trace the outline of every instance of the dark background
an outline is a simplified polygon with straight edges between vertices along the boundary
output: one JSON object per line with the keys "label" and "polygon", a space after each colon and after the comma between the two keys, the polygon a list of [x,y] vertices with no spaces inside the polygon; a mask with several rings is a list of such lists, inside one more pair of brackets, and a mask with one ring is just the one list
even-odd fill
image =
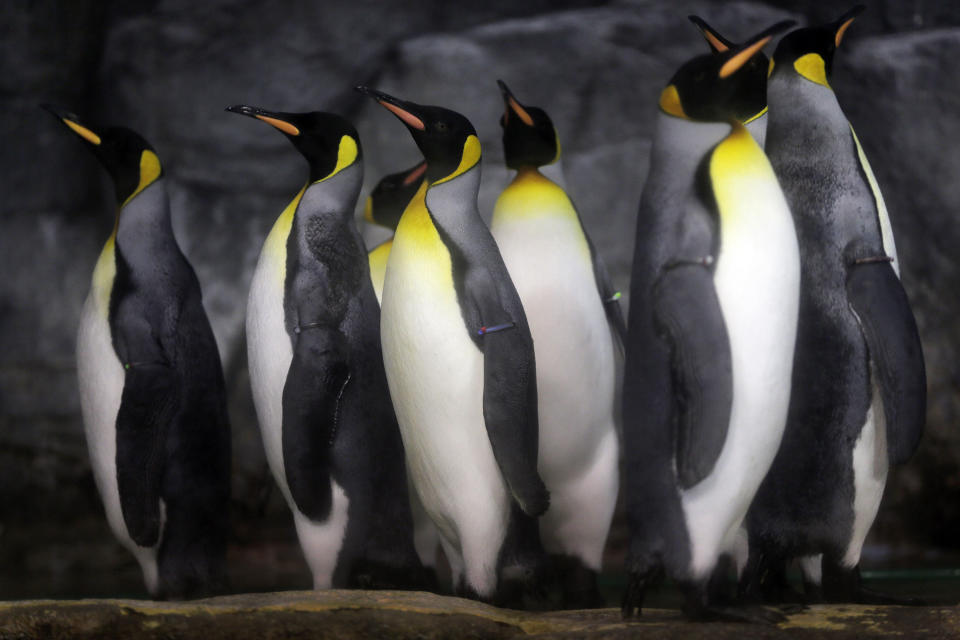
{"label": "dark background", "polygon": [[[849,6],[825,2],[599,1],[562,0],[390,3],[362,0],[252,2],[241,0],[95,2],[90,0],[7,0],[0,4],[0,591],[0,598],[143,594],[138,569],[107,530],[88,464],[79,410],[74,357],[76,327],[96,258],[112,226],[115,205],[106,175],[77,138],[37,105],[48,101],[67,107],[92,124],[124,124],[150,139],[165,166],[178,240],[197,271],[225,365],[234,438],[234,534],[230,557],[235,590],[310,587],[290,517],[266,469],[248,386],[243,323],[247,290],[260,247],[273,221],[306,179],[306,164],[272,128],[222,111],[237,102],[288,111],[331,110],[352,118],[361,133],[367,175],[363,198],[381,175],[412,165],[420,157],[407,133],[393,117],[350,89],[361,82],[421,103],[445,105],[465,113],[476,126],[485,151],[481,210],[486,217],[506,179],[497,123],[503,107],[494,80],[503,78],[523,102],[547,108],[560,132],[568,187],[619,288],[627,291],[636,211],[645,175],[658,93],[681,62],[707,49],[686,15],[695,12],[736,41],[788,16],[805,22],[833,20]],[[833,85],[873,164],[888,203],[901,260],[902,277],[919,323],[929,374],[928,428],[919,452],[908,465],[894,471],[865,555],[865,566],[949,566],[960,542],[960,437],[955,427],[960,409],[957,312],[960,185],[960,5],[929,0],[876,0],[848,31],[835,63]],[[625,532],[619,518],[610,538],[608,569],[620,572]],[[371,243],[386,234],[367,229]]]}

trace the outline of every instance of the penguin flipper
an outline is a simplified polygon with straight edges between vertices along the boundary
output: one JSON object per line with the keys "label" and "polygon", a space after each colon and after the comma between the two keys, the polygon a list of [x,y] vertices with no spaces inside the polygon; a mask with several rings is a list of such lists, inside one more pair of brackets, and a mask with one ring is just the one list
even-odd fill
{"label": "penguin flipper", "polygon": [[684,489],[695,485],[711,472],[726,440],[732,405],[732,365],[729,339],[710,270],[705,266],[694,263],[680,263],[666,269],[654,285],[653,298],[657,324],[671,348],[671,364],[677,407],[676,463],[679,481]]}
{"label": "penguin flipper", "polygon": [[344,346],[345,339],[338,330],[324,327],[311,327],[300,332],[294,346],[293,356],[284,386],[282,397],[282,449],[286,479],[291,495],[299,510],[312,521],[325,521],[329,514],[332,504],[332,490],[330,480],[331,452],[337,430],[343,396],[351,377]]}
{"label": "penguin flipper", "polygon": [[846,287],[849,304],[855,313],[868,346],[875,381],[879,388],[885,413],[888,457],[891,464],[898,464],[908,460],[918,446],[924,428],[926,408],[926,379],[924,361],[918,329],[905,292],[889,261],[868,258],[854,261],[848,269]]}
{"label": "penguin flipper", "polygon": [[512,494],[525,514],[536,517],[545,512],[549,506],[549,493],[537,470],[538,440],[538,417],[535,361],[532,340],[525,321],[519,325],[501,304],[494,288],[490,287],[488,295],[474,291],[473,296],[481,324],[479,344],[484,354],[483,412],[488,436],[496,461]]}
{"label": "penguin flipper", "polygon": [[138,546],[149,547],[156,545],[160,536],[161,520],[160,501],[165,462],[165,445],[167,427],[179,409],[178,382],[175,372],[165,361],[126,362],[125,379],[116,424],[116,459],[118,488],[122,515],[129,535]]}

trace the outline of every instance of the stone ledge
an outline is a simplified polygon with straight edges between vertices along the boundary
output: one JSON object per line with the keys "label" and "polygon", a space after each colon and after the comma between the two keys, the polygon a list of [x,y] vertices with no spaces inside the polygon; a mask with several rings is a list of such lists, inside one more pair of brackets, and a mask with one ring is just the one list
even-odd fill
{"label": "stone ledge", "polygon": [[208,640],[257,638],[269,640],[285,638],[515,638],[519,637],[636,638],[742,638],[745,634],[753,638],[855,638],[889,636],[917,638],[960,637],[960,609],[953,607],[895,607],[820,605],[790,616],[788,622],[769,627],[722,623],[698,624],[684,621],[676,610],[649,609],[639,621],[623,622],[617,609],[537,613],[500,609],[472,601],[417,592],[331,590],[236,595],[179,603],[127,600],[24,601],[0,603],[0,640],[27,638],[72,639],[136,637],[142,639],[201,638]]}

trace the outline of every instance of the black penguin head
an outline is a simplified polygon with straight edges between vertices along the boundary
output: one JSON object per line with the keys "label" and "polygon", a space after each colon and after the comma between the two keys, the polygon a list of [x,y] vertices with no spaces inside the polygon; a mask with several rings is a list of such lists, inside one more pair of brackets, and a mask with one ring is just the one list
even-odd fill
{"label": "black penguin head", "polygon": [[[763,114],[767,108],[766,95],[766,82],[769,71],[769,59],[761,50],[748,59],[744,65],[742,73],[748,75],[752,79],[746,85],[751,88],[742,97],[742,104],[736,117],[739,121],[746,123]],[[687,18],[698,27],[712,52],[716,54],[722,54],[741,46],[723,36],[698,16],[692,14]],[[783,29],[790,27],[796,22],[789,20],[777,24]]]}
{"label": "black penguin head", "polygon": [[364,217],[368,222],[386,227],[395,230],[406,207],[414,196],[422,183],[427,167],[426,162],[422,162],[404,171],[385,176],[380,180],[371,193],[366,202]]}
{"label": "black penguin head", "polygon": [[659,105],[663,111],[673,116],[696,121],[723,121],[748,119],[757,114],[757,105],[766,105],[766,73],[756,73],[757,68],[749,65],[750,60],[767,44],[774,34],[788,27],[791,22],[781,22],[752,37],[745,43],[727,50],[696,57],[683,65],[675,74],[661,94]]}
{"label": "black penguin head", "polygon": [[310,182],[314,183],[329,178],[361,160],[362,153],[358,135],[353,125],[346,119],[336,114],[324,112],[290,113],[269,111],[256,107],[244,105],[233,105],[225,110],[244,115],[264,121],[283,133],[293,145],[308,161],[310,168]]}
{"label": "black penguin head", "polygon": [[82,123],[76,115],[53,105],[45,104],[42,107],[49,111],[71,130],[87,143],[87,147],[97,158],[109,173],[114,183],[117,202],[122,207],[133,197],[156,180],[162,175],[162,167],[158,157],[150,144],[141,136],[132,130],[122,127],[114,127],[98,130]]}
{"label": "black penguin head", "polygon": [[462,114],[439,106],[426,106],[402,100],[368,87],[357,86],[356,90],[371,97],[399,118],[407,127],[427,162],[426,179],[432,184],[459,176],[480,162],[481,147],[473,125]]}
{"label": "black penguin head", "polygon": [[522,105],[513,95],[503,80],[497,80],[505,105],[505,112],[499,121],[503,131],[503,142],[506,165],[512,169],[528,166],[537,167],[553,163],[560,158],[560,145],[555,127],[546,112],[539,108]]}
{"label": "black penguin head", "polygon": [[865,9],[865,5],[856,5],[835,21],[824,25],[813,26],[795,30],[785,36],[779,43],[774,53],[771,74],[781,69],[792,69],[801,76],[813,82],[829,87],[829,79],[831,75],[834,53],[839,46],[847,29],[856,17]]}

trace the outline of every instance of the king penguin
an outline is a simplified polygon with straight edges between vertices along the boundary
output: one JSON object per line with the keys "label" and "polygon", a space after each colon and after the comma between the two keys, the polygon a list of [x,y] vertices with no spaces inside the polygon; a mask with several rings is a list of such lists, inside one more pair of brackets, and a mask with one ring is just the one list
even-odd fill
{"label": "king penguin", "polygon": [[[404,210],[419,190],[426,168],[426,163],[422,161],[407,170],[384,176],[376,185],[365,203],[364,218],[369,224],[376,224],[391,230],[395,231]],[[391,237],[370,250],[368,254],[371,278],[378,303],[381,301],[387,261],[393,242]]]}
{"label": "king penguin", "polygon": [[399,221],[388,263],[383,290],[381,331],[387,375],[405,447],[409,474],[423,505],[438,528],[458,593],[490,601],[499,598],[501,588],[534,572],[541,548],[535,518],[547,511],[550,496],[537,470],[538,434],[536,368],[532,341],[524,309],[497,247],[477,210],[481,149],[473,124],[460,114],[441,107],[417,105],[365,87],[357,87],[397,116],[407,127],[427,161],[425,180]]}
{"label": "king penguin", "polygon": [[388,392],[379,339],[379,309],[370,279],[367,256],[353,216],[363,176],[361,144],[353,125],[338,115],[323,112],[281,113],[238,104],[227,110],[258,119],[280,130],[309,163],[309,176],[305,185],[278,218],[264,244],[251,285],[247,310],[248,355],[252,388],[268,463],[291,509],[302,550],[313,575],[315,590],[333,587],[397,588],[421,586],[422,568],[414,550],[402,444]]}
{"label": "king penguin", "polygon": [[[426,162],[422,161],[407,170],[383,176],[366,199],[364,217],[368,223],[376,224],[395,231],[403,212],[420,188],[426,169]],[[409,486],[409,490],[414,530],[414,544],[422,564],[432,576],[432,580],[436,582],[437,559],[438,549],[440,544],[439,533],[420,501],[413,487]],[[378,303],[381,301],[386,265],[393,242],[392,236],[369,251],[370,273]]]}
{"label": "king penguin", "polygon": [[[755,78],[748,84],[752,89],[742,95],[735,116],[753,136],[762,149],[765,143],[768,110],[766,96],[766,85],[770,62],[764,51],[759,51],[745,64],[742,73],[749,74]],[[724,37],[699,16],[691,15],[687,18],[697,26],[712,51],[719,54],[738,48],[739,45]]]}
{"label": "king penguin", "polygon": [[795,30],[783,38],[775,50],[769,88],[770,115],[767,151],[793,212],[801,251],[802,287],[792,400],[782,447],[756,497],[748,518],[752,574],[779,575],[781,584],[786,561],[799,557],[809,596],[837,601],[886,602],[891,599],[866,591],[860,583],[858,566],[864,541],[879,508],[890,464],[904,463],[917,448],[925,422],[926,379],[918,328],[899,277],[899,265],[891,226],[884,201],[867,158],[830,85],[833,56],[850,24],[863,8],[859,5],[832,23]]}
{"label": "king penguin", "polygon": [[684,614],[694,619],[727,618],[752,620],[763,615],[720,606],[709,597],[708,584],[721,555],[732,553],[741,542],[740,527],[755,492],[778,449],[786,420],[799,298],[799,258],[796,235],[786,202],[764,152],[740,122],[744,100],[757,91],[758,77],[744,66],[785,24],[779,24],[725,52],[700,56],[684,64],[661,93],[649,173],[640,202],[632,276],[624,390],[625,497],[630,539],[627,562],[628,583],[622,604],[625,617],[640,609],[646,588],[664,571],[679,584],[685,596]]}
{"label": "king penguin", "polygon": [[139,562],[148,592],[156,598],[200,597],[223,588],[229,520],[231,446],[224,379],[214,335],[202,305],[199,282],[173,235],[167,189],[159,157],[147,141],[130,129],[115,127],[99,130],[82,123],[78,117],[54,106],[45,107],[82,139],[113,178],[118,206],[116,222],[94,268],[91,289],[83,308],[77,340],[77,360],[82,414],[94,477],[112,532]]}
{"label": "king penguin", "polygon": [[559,161],[560,141],[551,119],[543,109],[520,104],[503,81],[499,82],[506,109],[501,119],[506,166],[518,172],[495,203],[491,230],[522,301],[535,343],[540,434],[538,468],[551,496],[551,508],[539,520],[544,549],[556,559],[565,607],[578,608],[603,605],[596,582],[619,488],[619,444],[613,416],[616,368],[613,331],[621,342],[625,337],[625,326],[618,299],[604,265],[585,230],[576,207],[562,188],[539,172],[539,167]]}

